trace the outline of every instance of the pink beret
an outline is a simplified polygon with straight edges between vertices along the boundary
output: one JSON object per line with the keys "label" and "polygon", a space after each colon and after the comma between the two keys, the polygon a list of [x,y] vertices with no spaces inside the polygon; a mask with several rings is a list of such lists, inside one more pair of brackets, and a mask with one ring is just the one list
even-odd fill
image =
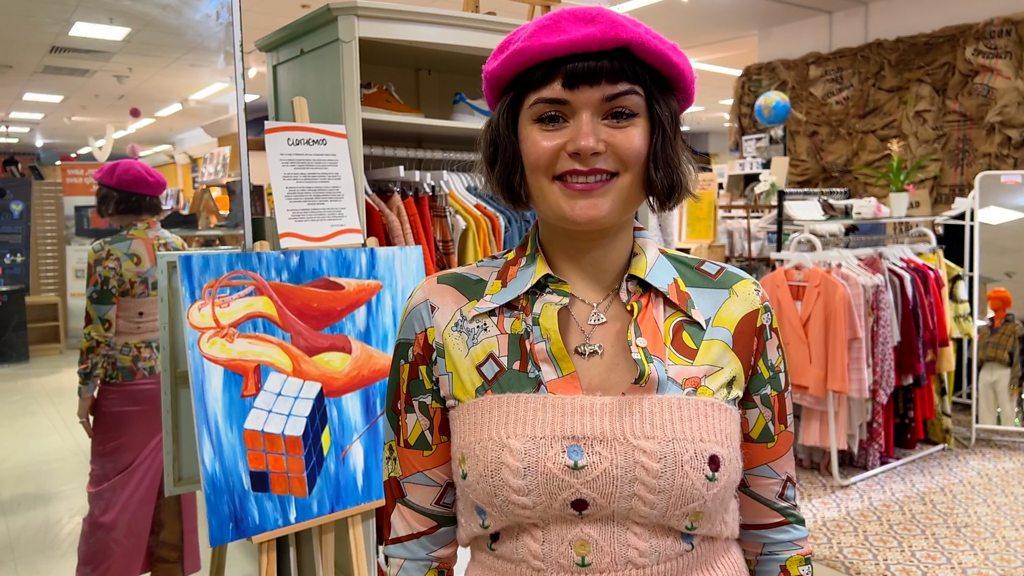
{"label": "pink beret", "polygon": [[96,171],[93,177],[97,183],[116,190],[145,196],[158,197],[167,189],[167,182],[163,175],[143,162],[135,159],[123,159],[104,164]]}
{"label": "pink beret", "polygon": [[636,19],[599,6],[585,6],[559,9],[517,28],[504,38],[488,59],[483,68],[483,91],[490,110],[495,110],[508,85],[521,73],[542,62],[571,55],[625,48],[666,77],[675,93],[681,110],[687,110],[695,99],[695,76],[689,60],[677,45]]}

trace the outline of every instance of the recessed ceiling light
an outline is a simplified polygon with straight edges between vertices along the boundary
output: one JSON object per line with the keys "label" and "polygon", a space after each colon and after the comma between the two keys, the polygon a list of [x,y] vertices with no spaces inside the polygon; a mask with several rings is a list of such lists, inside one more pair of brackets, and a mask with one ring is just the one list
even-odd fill
{"label": "recessed ceiling light", "polygon": [[76,21],[68,33],[69,36],[114,41],[122,41],[133,30],[129,27],[125,27],[80,21]]}
{"label": "recessed ceiling light", "polygon": [[259,71],[258,70],[255,66],[248,68],[247,75],[249,79],[253,79],[257,76]]}
{"label": "recessed ceiling light", "polygon": [[681,131],[687,132],[685,131],[690,131],[692,128],[689,126],[683,125],[685,126],[681,126]]}
{"label": "recessed ceiling light", "polygon": [[173,147],[168,144],[163,144],[165,145],[160,145],[141,152],[140,157],[148,156],[152,154],[169,150]]}
{"label": "recessed ceiling light", "polygon": [[156,119],[150,118],[143,118],[132,124],[128,126],[127,131],[131,133],[150,125],[154,123]]}
{"label": "recessed ceiling light", "polygon": [[977,220],[985,224],[997,225],[1013,221],[1024,218],[1024,212],[1005,208],[1000,206],[987,206],[978,211]]}
{"label": "recessed ceiling light", "polygon": [[724,99],[719,101],[719,104],[729,106],[733,105],[734,101],[734,99],[730,98],[728,99]]}
{"label": "recessed ceiling light", "polygon": [[252,102],[259,99],[261,95],[253,94],[245,94],[244,99],[246,103]]}
{"label": "recessed ceiling light", "polygon": [[8,118],[14,119],[31,120],[41,120],[45,117],[45,113],[29,112],[17,111],[13,111],[8,114]]}
{"label": "recessed ceiling light", "polygon": [[77,152],[75,153],[71,153],[69,156],[74,159],[78,157],[78,153]]}
{"label": "recessed ceiling light", "polygon": [[128,135],[132,133],[131,131],[127,130],[118,130],[112,134],[112,138],[116,140]]}
{"label": "recessed ceiling light", "polygon": [[0,132],[11,133],[27,133],[31,130],[29,127],[21,126],[5,126],[0,126]]}
{"label": "recessed ceiling light", "polygon": [[78,155],[82,155],[91,153],[92,149],[90,146],[85,146],[76,151]]}
{"label": "recessed ceiling light", "polygon": [[730,120],[730,114],[728,113],[721,113],[722,117],[728,120],[729,118]]}
{"label": "recessed ceiling light", "polygon": [[57,160],[54,164],[55,166],[59,166],[63,163],[62,162],[61,160]]}
{"label": "recessed ceiling light", "polygon": [[163,108],[153,114],[157,117],[166,117],[176,113],[183,109],[183,105],[179,102],[176,102]]}
{"label": "recessed ceiling light", "polygon": [[63,95],[29,92],[23,94],[22,100],[25,101],[52,103],[61,103],[65,97]]}
{"label": "recessed ceiling light", "polygon": [[684,114],[689,113],[699,112],[705,110],[705,107],[699,106],[692,106],[685,111],[684,110]]}
{"label": "recessed ceiling light", "polygon": [[626,0],[628,1],[609,7],[613,10],[620,13],[625,13],[658,3],[662,0]]}
{"label": "recessed ceiling light", "polygon": [[202,100],[228,87],[230,84],[223,82],[216,82],[196,92],[189,96],[189,100]]}
{"label": "recessed ceiling light", "polygon": [[93,146],[95,148],[102,148],[106,143],[106,139],[101,139],[97,141],[96,140]]}
{"label": "recessed ceiling light", "polygon": [[693,61],[691,61],[692,68],[699,70],[733,76],[739,76],[743,73],[741,69],[727,67],[704,63]]}
{"label": "recessed ceiling light", "polygon": [[727,127],[731,127],[734,125],[730,122],[726,122],[722,124],[724,125],[722,126]]}
{"label": "recessed ceiling light", "polygon": [[0,137],[0,143],[11,144],[15,144],[21,141],[19,138],[5,137]]}
{"label": "recessed ceiling light", "polygon": [[44,146],[44,142],[42,138],[41,137],[37,137],[35,141],[35,145],[37,148],[41,148]]}

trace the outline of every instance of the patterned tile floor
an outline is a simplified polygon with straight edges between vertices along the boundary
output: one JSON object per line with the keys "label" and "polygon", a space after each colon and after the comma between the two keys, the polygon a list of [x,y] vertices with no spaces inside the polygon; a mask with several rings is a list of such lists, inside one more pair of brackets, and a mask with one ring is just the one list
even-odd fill
{"label": "patterned tile floor", "polygon": [[975,448],[943,451],[846,488],[834,488],[830,479],[810,471],[801,471],[802,506],[810,525],[816,563],[829,566],[852,576],[1024,576],[1024,444],[980,442]]}

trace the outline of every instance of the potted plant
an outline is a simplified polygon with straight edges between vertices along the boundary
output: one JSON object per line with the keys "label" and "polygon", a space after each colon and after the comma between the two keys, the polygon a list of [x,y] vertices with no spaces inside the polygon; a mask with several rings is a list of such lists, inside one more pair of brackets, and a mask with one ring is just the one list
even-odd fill
{"label": "potted plant", "polygon": [[887,186],[889,190],[888,202],[893,217],[900,218],[905,216],[910,202],[910,192],[914,191],[913,182],[924,163],[925,159],[920,159],[911,163],[900,155],[904,145],[900,139],[894,138],[888,142],[887,146],[890,159],[884,170],[880,170],[870,167],[861,167],[859,171],[873,177],[875,184]]}

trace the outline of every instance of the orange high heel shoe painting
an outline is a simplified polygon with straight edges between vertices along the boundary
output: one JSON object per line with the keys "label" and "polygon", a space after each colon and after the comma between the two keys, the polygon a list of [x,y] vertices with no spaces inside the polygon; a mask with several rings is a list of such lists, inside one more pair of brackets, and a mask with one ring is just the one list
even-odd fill
{"label": "orange high heel shoe painting", "polygon": [[[261,382],[261,365],[283,374],[320,382],[327,397],[341,396],[386,378],[390,367],[390,356],[345,335],[325,334],[320,331],[336,323],[371,299],[381,288],[380,281],[331,278],[324,277],[302,285],[266,281],[259,274],[236,269],[205,285],[202,299],[191,304],[186,315],[189,326],[202,333],[197,343],[200,351],[207,360],[240,374],[243,378],[242,395],[248,397],[258,394]],[[235,327],[257,318],[266,319],[291,334],[291,344],[268,335],[241,333]],[[240,289],[234,293],[220,294],[223,289]]]}
{"label": "orange high heel shoe painting", "polygon": [[252,537],[317,518],[375,504],[383,499],[383,423],[379,418],[384,409],[386,385],[401,314],[408,296],[424,277],[421,249],[386,248],[254,253],[189,253],[176,257],[181,287],[181,323],[188,362],[203,490],[207,505],[210,541],[214,546]]}

